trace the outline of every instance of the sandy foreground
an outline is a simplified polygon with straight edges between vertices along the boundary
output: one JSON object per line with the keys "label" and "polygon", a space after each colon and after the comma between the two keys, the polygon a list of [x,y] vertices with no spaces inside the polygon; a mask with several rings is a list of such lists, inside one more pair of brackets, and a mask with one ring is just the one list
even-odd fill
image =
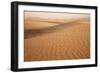
{"label": "sandy foreground", "polygon": [[25,15],[25,19],[24,40],[24,61],[33,61],[56,60],[62,60],[79,59],[85,59],[90,58],[90,19],[89,14],[76,14],[58,13],[53,13],[35,12],[26,12]]}

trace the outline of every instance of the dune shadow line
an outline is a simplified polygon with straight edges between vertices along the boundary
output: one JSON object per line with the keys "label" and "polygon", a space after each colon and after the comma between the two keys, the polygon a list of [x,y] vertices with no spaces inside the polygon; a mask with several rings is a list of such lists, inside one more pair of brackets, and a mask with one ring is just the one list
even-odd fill
{"label": "dune shadow line", "polygon": [[78,20],[76,20],[71,22],[66,23],[62,23],[61,25],[61,23],[55,26],[45,28],[39,29],[28,29],[26,30],[25,28],[24,33],[24,37],[25,39],[34,37],[39,36],[45,34],[52,33],[56,31],[61,30],[65,28],[67,29],[68,28],[79,24],[74,24],[80,21]]}

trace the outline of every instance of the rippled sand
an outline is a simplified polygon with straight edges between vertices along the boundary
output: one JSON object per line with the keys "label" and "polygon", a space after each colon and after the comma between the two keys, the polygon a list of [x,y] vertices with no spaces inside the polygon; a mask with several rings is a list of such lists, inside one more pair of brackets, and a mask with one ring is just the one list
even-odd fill
{"label": "rippled sand", "polygon": [[[42,16],[38,16],[37,19],[38,17],[37,21],[35,18],[37,17],[27,15],[27,13],[26,12],[25,23],[25,30],[24,35],[25,33],[24,46],[24,61],[33,61],[56,60],[61,60],[78,59],[83,59],[90,58],[90,24],[89,15],[85,14],[87,15],[84,14],[79,17],[79,16],[75,18],[73,15],[69,14],[70,17],[71,15],[70,19],[72,18],[72,20],[67,19],[69,18],[67,17],[62,18],[62,20],[59,16],[58,19],[60,18],[60,21],[56,21],[55,18],[57,19],[57,15],[56,17],[46,18]],[[65,20],[67,21],[62,21]],[[41,15],[43,15],[42,13]],[[46,15],[45,13],[44,15]]]}

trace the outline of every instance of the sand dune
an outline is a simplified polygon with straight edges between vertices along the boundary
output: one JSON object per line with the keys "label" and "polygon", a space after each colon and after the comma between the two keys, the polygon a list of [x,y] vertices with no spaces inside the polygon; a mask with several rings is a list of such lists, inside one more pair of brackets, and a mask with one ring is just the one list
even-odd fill
{"label": "sand dune", "polygon": [[51,26],[55,26],[61,24],[59,25],[66,23],[64,24],[71,22],[72,22],[77,20],[86,19],[88,18],[89,20],[89,14],[81,14],[75,13],[77,14],[73,13],[62,13],[48,12],[25,12],[25,29],[37,29],[46,28]]}
{"label": "sand dune", "polygon": [[[56,20],[52,20],[55,18],[49,16],[50,20],[45,18],[45,21],[42,14],[41,18],[40,16],[36,16],[42,19],[40,20],[33,20],[34,18],[34,16],[30,17],[32,19],[29,19],[29,14],[26,14],[25,22],[25,32],[24,47],[24,61],[36,61],[53,60],[61,60],[78,59],[83,59],[90,58],[90,26],[89,15],[85,14],[87,15],[84,14],[79,17],[79,16],[74,19],[73,21],[73,19],[69,21],[69,19],[67,22],[68,17],[64,18],[67,21],[63,22],[62,23],[63,19],[58,22]],[[71,14],[68,15],[71,17],[69,18],[73,18],[73,16],[70,16]],[[48,13],[51,15],[53,14]],[[44,15],[47,16],[47,15],[48,14]],[[56,17],[55,17],[56,19],[58,18]],[[59,15],[58,13],[57,15]],[[68,14],[67,15],[64,16],[67,16]],[[28,26],[29,24],[29,28]]]}

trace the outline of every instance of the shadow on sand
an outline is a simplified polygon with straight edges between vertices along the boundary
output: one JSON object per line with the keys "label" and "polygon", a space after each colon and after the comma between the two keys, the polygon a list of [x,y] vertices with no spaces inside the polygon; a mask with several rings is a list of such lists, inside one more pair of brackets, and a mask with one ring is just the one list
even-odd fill
{"label": "shadow on sand", "polygon": [[[25,39],[34,37],[39,36],[45,34],[52,33],[56,31],[61,30],[65,28],[67,29],[68,28],[73,26],[80,25],[77,23],[82,21],[83,22],[87,20],[87,19],[82,18],[84,19],[79,19],[71,22],[63,23],[58,23],[56,22],[58,25],[50,27],[39,29],[28,29],[26,30],[25,28],[24,33],[24,37]],[[52,22],[51,21],[51,23],[52,23]],[[54,22],[53,21],[53,23],[54,23]]]}

